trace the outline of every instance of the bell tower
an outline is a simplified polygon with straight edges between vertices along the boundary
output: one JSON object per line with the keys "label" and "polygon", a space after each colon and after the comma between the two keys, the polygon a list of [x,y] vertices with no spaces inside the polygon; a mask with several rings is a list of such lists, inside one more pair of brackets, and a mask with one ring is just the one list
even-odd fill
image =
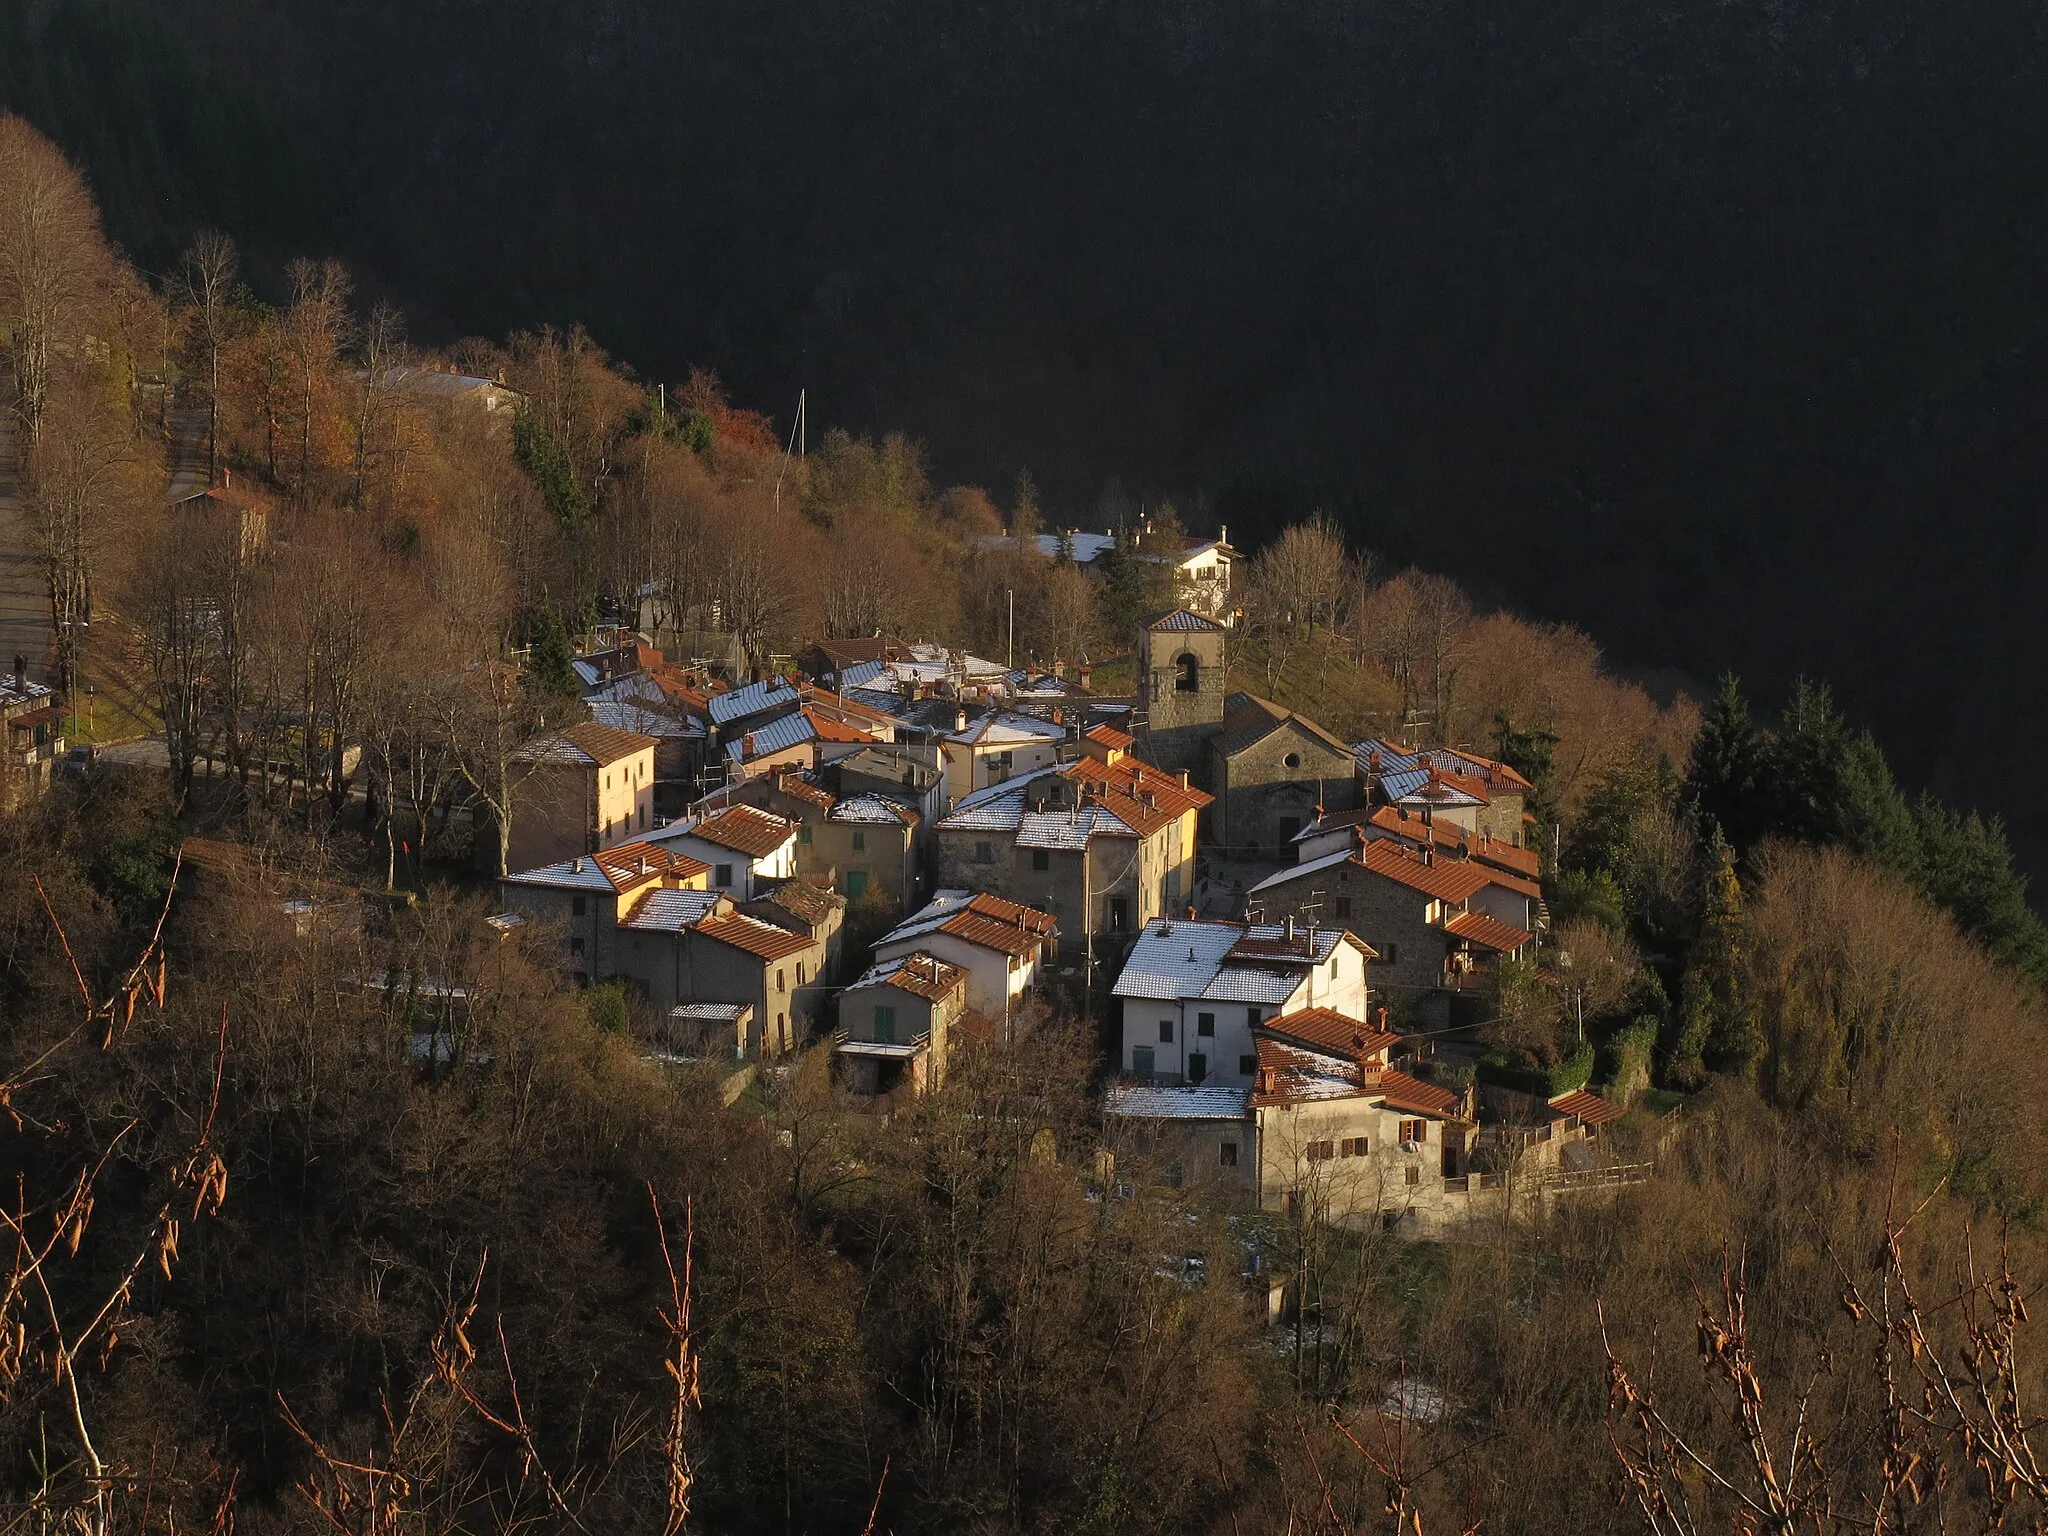
{"label": "bell tower", "polygon": [[1137,648],[1137,705],[1142,756],[1169,772],[1189,771],[1199,779],[1206,776],[1205,742],[1220,730],[1225,694],[1226,632],[1218,622],[1183,608],[1149,616],[1141,622]]}

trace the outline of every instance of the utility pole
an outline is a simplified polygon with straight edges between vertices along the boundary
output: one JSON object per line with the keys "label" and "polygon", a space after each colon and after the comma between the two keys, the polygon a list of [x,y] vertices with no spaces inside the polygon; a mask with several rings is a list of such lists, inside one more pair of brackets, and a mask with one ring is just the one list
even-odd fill
{"label": "utility pole", "polygon": [[1006,649],[1006,665],[1010,670],[1014,670],[1014,590],[1006,588],[1006,596],[1008,612],[1008,635]]}

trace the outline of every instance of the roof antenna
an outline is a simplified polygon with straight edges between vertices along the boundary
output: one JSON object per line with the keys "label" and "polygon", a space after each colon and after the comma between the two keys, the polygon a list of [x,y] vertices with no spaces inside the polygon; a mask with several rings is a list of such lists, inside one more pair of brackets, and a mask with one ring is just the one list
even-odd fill
{"label": "roof antenna", "polygon": [[780,465],[774,489],[774,502],[778,514],[780,505],[780,493],[783,476],[793,446],[799,458],[805,456],[806,404],[806,391],[800,387],[798,407],[788,443]]}

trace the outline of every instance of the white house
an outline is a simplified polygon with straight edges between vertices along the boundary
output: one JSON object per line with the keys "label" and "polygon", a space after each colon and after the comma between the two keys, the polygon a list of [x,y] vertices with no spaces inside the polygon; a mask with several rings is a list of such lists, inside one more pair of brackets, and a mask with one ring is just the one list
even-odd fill
{"label": "white house", "polygon": [[1022,713],[992,711],[973,719],[963,708],[955,713],[954,729],[942,739],[948,799],[955,804],[977,790],[1056,765],[1065,733],[1061,727]]}
{"label": "white house", "polygon": [[1010,1038],[1013,1017],[1040,979],[1041,969],[1057,951],[1058,933],[1049,914],[984,893],[946,888],[877,943],[874,952],[877,963],[898,959],[914,952],[924,952],[967,973],[967,1009],[986,1019],[1002,1023],[1004,1039]]}
{"label": "white house", "polygon": [[701,861],[711,868],[710,888],[728,893],[737,901],[748,901],[795,875],[798,824],[748,804],[732,804],[702,816],[687,818],[653,833],[646,839]]}
{"label": "white house", "polygon": [[1219,921],[1155,919],[1141,932],[1114,989],[1123,1013],[1122,1072],[1147,1081],[1250,1086],[1259,1071],[1254,1031],[1261,1023],[1283,1013],[1319,1008],[1364,1023],[1368,1016],[1367,963],[1374,954],[1364,942],[1342,928],[1315,928],[1293,923],[1253,925]]}

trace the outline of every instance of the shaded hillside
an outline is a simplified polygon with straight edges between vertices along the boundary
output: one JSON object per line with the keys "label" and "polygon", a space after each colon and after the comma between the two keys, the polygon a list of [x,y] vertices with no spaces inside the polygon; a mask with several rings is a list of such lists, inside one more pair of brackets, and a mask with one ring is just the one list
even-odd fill
{"label": "shaded hillside", "polygon": [[1581,0],[1536,9],[1392,0],[1244,8],[1171,1],[828,7],[792,0],[455,5],[356,0],[319,8],[106,0],[11,24],[0,87],[87,161],[117,234],[151,256],[202,215],[275,255],[338,249],[433,336],[576,318],[649,373],[714,364],[742,398],[783,415],[801,383],[820,423],[908,427],[928,439],[944,475],[1002,484],[1025,462],[1070,513],[1088,509],[1108,478],[1202,502],[1242,536],[1316,501],[1340,507],[1360,537],[1544,615],[1583,623],[1625,660],[1707,674],[1733,663],[1769,698],[1801,667],[1825,673],[1912,779],[2006,813],[2036,869],[2048,854],[2048,819],[1973,761],[2022,714],[2040,603],[2038,381],[2048,209],[2048,26],[2032,1],[1627,5]]}

